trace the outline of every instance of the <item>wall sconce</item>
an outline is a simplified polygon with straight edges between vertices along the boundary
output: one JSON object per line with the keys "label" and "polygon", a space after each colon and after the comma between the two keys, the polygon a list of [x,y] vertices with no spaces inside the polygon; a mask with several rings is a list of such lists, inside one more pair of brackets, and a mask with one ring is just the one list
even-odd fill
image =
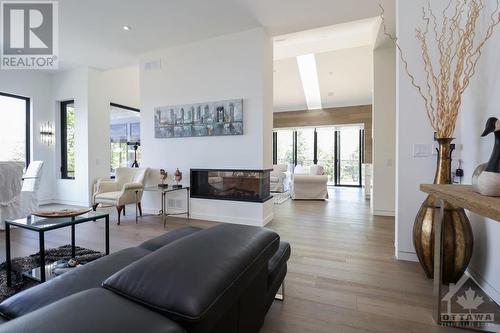
{"label": "wall sconce", "polygon": [[40,136],[41,142],[45,144],[50,145],[54,144],[55,140],[55,132],[54,125],[49,122],[45,122],[47,123],[43,123],[40,127]]}

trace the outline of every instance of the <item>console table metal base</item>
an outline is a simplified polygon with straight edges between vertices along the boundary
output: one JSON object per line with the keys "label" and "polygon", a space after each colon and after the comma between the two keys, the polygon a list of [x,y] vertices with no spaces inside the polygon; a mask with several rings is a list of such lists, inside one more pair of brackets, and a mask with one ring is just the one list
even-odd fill
{"label": "console table metal base", "polygon": [[[146,187],[143,191],[160,192],[161,194],[161,208],[157,216],[161,216],[163,224],[165,229],[166,227],[167,217],[170,216],[182,215],[186,215],[189,223],[190,215],[190,187],[170,187],[172,188],[164,187]],[[182,212],[172,213],[168,213],[167,202],[167,193],[179,191],[180,190],[186,190],[186,202],[187,210]]]}

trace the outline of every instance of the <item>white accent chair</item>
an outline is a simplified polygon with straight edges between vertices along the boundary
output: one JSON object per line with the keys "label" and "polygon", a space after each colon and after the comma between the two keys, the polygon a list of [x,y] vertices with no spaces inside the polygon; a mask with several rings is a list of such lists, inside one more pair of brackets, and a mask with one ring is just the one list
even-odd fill
{"label": "white accent chair", "polygon": [[136,224],[137,222],[137,209],[142,217],[141,201],[144,187],[145,178],[148,170],[147,168],[116,168],[115,180],[103,179],[99,179],[94,187],[93,204],[93,210],[95,211],[99,204],[116,206],[118,214],[118,225],[120,225],[121,212],[125,217],[125,206],[128,204],[136,204]]}
{"label": "white accent chair", "polygon": [[5,228],[4,221],[10,219],[22,218],[21,200],[20,200],[22,185],[22,178],[24,167],[24,163],[20,162],[0,162],[0,229],[4,230]]}
{"label": "white accent chair", "polygon": [[29,165],[23,177],[23,181],[21,193],[21,204],[23,216],[29,215],[35,210],[39,209],[38,192],[40,185],[42,175],[42,171],[44,162],[42,161],[32,161]]}
{"label": "white accent chair", "polygon": [[315,165],[308,168],[304,168],[301,166],[297,166],[294,171],[292,183],[292,187],[291,196],[293,200],[324,200],[328,199],[328,176],[324,174],[324,167]]}
{"label": "white accent chair", "polygon": [[270,174],[270,192],[279,192],[281,193],[289,191],[290,179],[290,174],[288,171],[288,166],[285,164],[280,164],[276,165],[273,165],[273,169]]}

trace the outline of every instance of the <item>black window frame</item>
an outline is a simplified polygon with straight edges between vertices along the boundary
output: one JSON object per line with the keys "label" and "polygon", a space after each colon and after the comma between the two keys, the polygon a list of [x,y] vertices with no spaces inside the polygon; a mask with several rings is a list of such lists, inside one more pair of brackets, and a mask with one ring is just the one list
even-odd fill
{"label": "black window frame", "polygon": [[25,101],[25,114],[26,118],[25,127],[25,137],[26,141],[25,146],[25,162],[26,168],[30,164],[31,154],[31,99],[28,97],[12,94],[8,93],[0,92],[0,95],[6,97],[20,99]]}
{"label": "black window frame", "polygon": [[[61,169],[60,167],[61,175],[61,179],[75,180],[75,176],[68,176],[67,145],[68,145],[67,140],[67,110],[68,106],[75,103],[74,99],[60,102],[60,113],[61,135]],[[75,170],[72,171],[75,172]]]}
{"label": "black window frame", "polygon": [[[341,184],[340,155],[341,144],[340,139],[340,132],[338,129],[334,129],[333,133],[334,137],[334,182],[333,186],[338,187],[362,187],[362,165],[365,159],[365,129],[359,129],[359,156],[358,160],[359,166],[359,184],[353,185],[345,184]],[[316,166],[318,162],[318,138],[317,127],[314,128],[313,155],[313,162]],[[297,129],[292,129],[293,137],[293,162],[294,166],[297,166]],[[278,139],[276,129],[273,129],[273,164],[276,164],[277,160],[277,153]],[[300,127],[304,129],[308,127]]]}

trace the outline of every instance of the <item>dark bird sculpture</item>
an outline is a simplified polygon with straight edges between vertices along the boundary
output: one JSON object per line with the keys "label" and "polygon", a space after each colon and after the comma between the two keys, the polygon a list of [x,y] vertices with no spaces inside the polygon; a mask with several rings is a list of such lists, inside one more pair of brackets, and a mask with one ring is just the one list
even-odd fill
{"label": "dark bird sculpture", "polygon": [[495,173],[500,173],[500,122],[496,117],[492,117],[488,119],[486,124],[485,129],[481,136],[484,137],[488,135],[493,132],[495,136],[495,144],[490,158],[485,171]]}

